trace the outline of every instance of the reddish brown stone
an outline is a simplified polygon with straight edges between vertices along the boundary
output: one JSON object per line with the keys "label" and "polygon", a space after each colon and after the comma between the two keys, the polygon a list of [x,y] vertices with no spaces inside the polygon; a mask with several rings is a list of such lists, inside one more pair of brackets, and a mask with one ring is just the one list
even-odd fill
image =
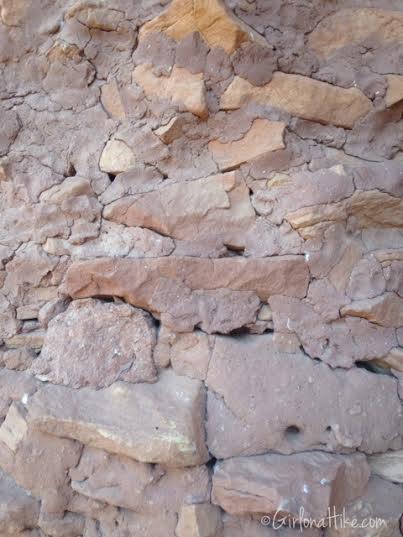
{"label": "reddish brown stone", "polygon": [[334,512],[339,513],[346,504],[360,496],[364,492],[369,476],[369,468],[363,455],[342,456],[317,452],[308,452],[289,456],[272,454],[252,457],[240,457],[226,460],[217,464],[213,478],[212,501],[231,514],[238,515],[250,514],[273,517],[278,513],[288,521],[290,525],[308,519],[316,520],[319,527],[321,521]]}

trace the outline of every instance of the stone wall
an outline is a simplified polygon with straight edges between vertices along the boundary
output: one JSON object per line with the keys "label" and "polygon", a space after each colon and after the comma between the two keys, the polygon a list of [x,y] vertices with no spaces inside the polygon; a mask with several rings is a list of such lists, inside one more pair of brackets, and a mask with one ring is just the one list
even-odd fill
{"label": "stone wall", "polygon": [[[65,0],[0,0],[0,210],[0,537],[264,537],[298,537],[303,520],[305,537],[398,537],[403,503],[403,8],[402,0],[225,0]],[[342,513],[358,521],[356,527],[327,518]],[[376,516],[385,522],[366,528]]]}

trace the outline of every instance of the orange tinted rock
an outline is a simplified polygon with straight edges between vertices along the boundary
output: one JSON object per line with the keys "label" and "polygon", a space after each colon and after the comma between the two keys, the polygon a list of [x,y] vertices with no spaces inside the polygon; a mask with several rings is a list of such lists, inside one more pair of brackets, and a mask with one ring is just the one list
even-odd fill
{"label": "orange tinted rock", "polygon": [[256,41],[268,47],[267,41],[254,31],[239,19],[234,16],[221,0],[173,0],[168,8],[159,16],[143,25],[140,31],[140,39],[151,32],[163,32],[176,41],[180,40],[194,32],[199,32],[211,48],[220,47],[230,54],[242,43],[246,41]]}
{"label": "orange tinted rock", "polygon": [[265,154],[285,147],[283,139],[285,124],[281,122],[265,120],[266,119],[255,119],[250,129],[241,140],[225,143],[215,140],[209,142],[208,147],[214,160],[222,171],[230,170],[238,167],[242,164]]}
{"label": "orange tinted rock", "polygon": [[206,118],[208,114],[208,108],[205,95],[205,89],[202,74],[193,74],[184,68],[174,66],[169,77],[158,77],[154,75],[152,65],[150,64],[141,64],[136,67],[133,73],[133,80],[138,83],[147,97],[156,97],[169,100],[174,104],[202,118]]}
{"label": "orange tinted rock", "polygon": [[253,102],[283,110],[294,116],[326,124],[331,124],[351,129],[356,121],[371,111],[372,107],[371,101],[357,88],[346,89],[299,75],[276,72],[269,83],[264,86],[256,87],[246,80],[236,76],[221,98],[220,105],[222,109],[227,110],[237,109],[246,104]]}

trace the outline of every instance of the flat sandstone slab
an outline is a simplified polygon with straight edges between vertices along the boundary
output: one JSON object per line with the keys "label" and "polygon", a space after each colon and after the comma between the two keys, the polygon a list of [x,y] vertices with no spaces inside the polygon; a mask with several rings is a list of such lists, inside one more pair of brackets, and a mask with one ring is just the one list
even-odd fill
{"label": "flat sandstone slab", "polygon": [[171,371],[163,371],[157,384],[131,384],[118,382],[107,388],[96,391],[88,388],[78,390],[48,384],[34,395],[28,405],[29,419],[33,426],[44,432],[58,436],[76,439],[89,446],[104,449],[109,452],[127,456],[143,462],[159,463],[178,467],[202,464],[209,458],[204,441],[204,426],[205,392],[203,384],[199,381],[180,376]]}
{"label": "flat sandstone slab", "polygon": [[309,272],[303,256],[292,255],[273,258],[251,259],[238,257],[215,259],[184,257],[171,257],[133,260],[125,259],[103,259],[73,263],[67,272],[63,290],[73,298],[81,298],[97,296],[117,296],[136,306],[149,311],[161,318],[161,322],[177,332],[188,332],[198,325],[208,332],[228,333],[254,321],[260,301],[266,301],[270,295],[279,294],[301,298],[305,296],[309,278]]}
{"label": "flat sandstone slab", "polygon": [[273,516],[278,512],[291,520],[299,521],[303,517],[318,520],[326,518],[330,512],[339,512],[343,506],[363,493],[370,474],[365,455],[360,454],[339,455],[313,451],[288,455],[270,454],[251,457],[238,457],[218,462],[213,477],[212,501],[232,515],[259,515],[263,514]]}
{"label": "flat sandstone slab", "polygon": [[252,102],[281,109],[296,117],[327,124],[348,128],[352,128],[357,120],[366,115],[372,108],[371,101],[357,88],[346,89],[299,75],[276,72],[270,82],[264,86],[257,87],[241,77],[236,76],[221,98],[220,107],[225,110],[237,109],[246,104]]}
{"label": "flat sandstone slab", "polygon": [[273,450],[286,454],[311,449],[320,449],[326,451],[346,451],[356,450],[372,453],[401,448],[403,428],[402,408],[397,393],[397,381],[392,377],[374,374],[362,369],[333,370],[323,363],[317,363],[300,352],[289,354],[276,350],[272,336],[268,334],[238,338],[220,336],[216,338],[206,380],[208,389],[207,430],[207,441],[210,452],[218,459],[242,455],[254,455]]}
{"label": "flat sandstone slab", "polygon": [[242,164],[267,153],[281,149],[285,147],[283,139],[285,127],[285,123],[277,121],[271,121],[264,119],[255,119],[251,127],[242,139],[225,143],[215,140],[209,142],[208,146],[214,160],[221,171],[231,170],[237,168]]}

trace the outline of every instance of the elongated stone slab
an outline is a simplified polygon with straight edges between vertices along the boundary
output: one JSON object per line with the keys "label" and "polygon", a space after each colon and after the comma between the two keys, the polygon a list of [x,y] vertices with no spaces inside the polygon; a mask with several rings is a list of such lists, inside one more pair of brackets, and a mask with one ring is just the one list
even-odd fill
{"label": "elongated stone slab", "polygon": [[87,445],[103,449],[109,452],[127,456],[143,462],[159,463],[177,467],[201,464],[207,461],[209,457],[204,442],[204,423],[205,393],[202,382],[177,375],[171,370],[162,372],[158,382],[154,384],[130,384],[118,382],[107,388],[96,391],[88,388],[78,390],[49,384],[40,390],[30,401],[28,406],[30,423],[41,431],[58,436],[76,439]]}
{"label": "elongated stone slab", "polygon": [[356,121],[367,114],[372,108],[371,101],[357,88],[346,89],[299,75],[276,72],[270,82],[264,86],[257,87],[241,77],[236,76],[221,98],[221,108],[225,110],[237,109],[250,102],[254,102],[281,109],[294,116],[326,124],[331,124],[351,129]]}
{"label": "elongated stone slab", "polygon": [[237,457],[217,463],[213,477],[212,500],[230,514],[241,515],[259,515],[273,516],[280,513],[291,522],[310,518],[318,521],[329,516],[329,512],[339,512],[343,506],[363,493],[370,474],[365,456],[361,454],[347,455],[337,455],[314,451],[289,455],[270,454],[251,457]]}
{"label": "elongated stone slab", "polygon": [[118,296],[130,303],[160,316],[162,321],[176,331],[191,331],[198,323],[209,333],[217,332],[226,333],[251,322],[255,319],[260,300],[264,301],[273,294],[302,297],[305,295],[309,278],[309,272],[303,256],[280,256],[282,257],[260,259],[232,258],[213,259],[184,257],[169,257],[144,260],[102,259],[72,264],[66,275],[63,289],[74,298],[81,298],[94,296]]}

